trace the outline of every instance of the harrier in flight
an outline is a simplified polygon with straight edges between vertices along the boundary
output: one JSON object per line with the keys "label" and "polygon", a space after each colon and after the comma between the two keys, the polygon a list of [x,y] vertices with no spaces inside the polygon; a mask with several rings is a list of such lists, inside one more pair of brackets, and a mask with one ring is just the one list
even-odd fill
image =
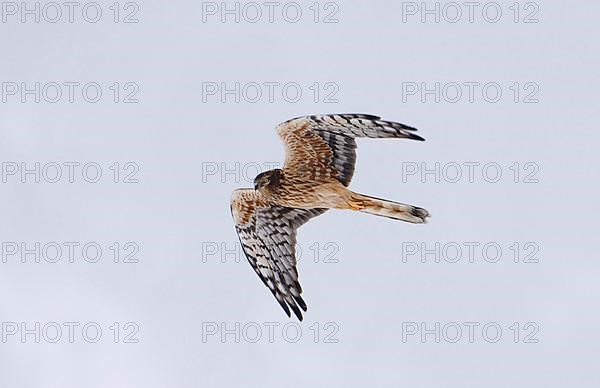
{"label": "harrier in flight", "polygon": [[378,116],[363,114],[333,114],[329,115],[317,115],[295,118],[278,125],[277,132],[285,146],[286,156],[283,168],[260,173],[254,180],[254,189],[238,189],[233,192],[231,200],[231,210],[243,251],[255,271],[274,296],[289,317],[291,308],[298,319],[302,320],[301,309],[306,312],[307,306],[301,295],[302,291],[298,278],[295,253],[296,229],[312,218],[322,214],[329,209],[348,209],[418,224],[425,223],[429,213],[423,208],[376,198],[352,192],[348,187],[355,169],[357,137],[376,138],[402,138],[423,141],[422,137],[415,134],[416,129],[399,123],[381,120]]}

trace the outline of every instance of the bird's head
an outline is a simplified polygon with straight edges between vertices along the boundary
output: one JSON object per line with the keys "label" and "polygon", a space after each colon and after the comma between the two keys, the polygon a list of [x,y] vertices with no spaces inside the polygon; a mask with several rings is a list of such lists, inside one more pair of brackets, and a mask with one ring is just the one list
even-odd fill
{"label": "bird's head", "polygon": [[274,169],[263,172],[256,176],[254,180],[254,187],[256,191],[264,187],[274,188],[279,184],[281,177],[281,169]]}

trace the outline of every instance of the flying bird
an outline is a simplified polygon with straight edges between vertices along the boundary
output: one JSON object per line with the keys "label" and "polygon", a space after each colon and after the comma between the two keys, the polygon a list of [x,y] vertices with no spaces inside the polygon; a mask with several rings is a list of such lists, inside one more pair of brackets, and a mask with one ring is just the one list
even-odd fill
{"label": "flying bird", "polygon": [[253,189],[246,188],[234,190],[231,200],[231,211],[242,248],[250,264],[290,318],[290,308],[299,320],[303,319],[301,309],[306,312],[307,306],[301,295],[302,289],[298,279],[295,251],[297,229],[312,218],[322,214],[329,209],[348,209],[418,224],[426,222],[429,212],[423,208],[372,197],[351,191],[348,187],[355,170],[356,152],[356,138],[402,138],[423,141],[422,137],[415,134],[416,129],[400,123],[382,120],[377,116],[365,114],[332,114],[307,116],[290,119],[278,125],[276,129],[285,146],[286,157],[283,168],[266,171],[256,176]]}

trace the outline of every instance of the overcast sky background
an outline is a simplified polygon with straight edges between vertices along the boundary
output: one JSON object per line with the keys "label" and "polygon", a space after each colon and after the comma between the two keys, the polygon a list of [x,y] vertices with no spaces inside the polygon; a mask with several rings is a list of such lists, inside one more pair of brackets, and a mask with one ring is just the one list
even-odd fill
{"label": "overcast sky background", "polygon": [[[440,23],[411,14],[412,5],[389,1],[318,3],[318,23],[310,2],[301,3],[302,17],[294,24],[283,19],[279,5],[270,24],[266,6],[258,23],[204,14],[202,2],[138,2],[138,8],[120,3],[119,24],[109,2],[101,1],[102,15],[97,23],[85,22],[78,7],[70,24],[66,6],[58,23],[22,21],[6,3],[0,28],[2,100],[0,107],[0,159],[4,173],[0,188],[0,240],[4,249],[0,269],[0,385],[4,387],[63,387],[332,386],[598,386],[597,356],[600,341],[597,303],[600,269],[597,252],[598,172],[598,2],[571,4],[552,0],[527,6],[521,1],[516,23],[513,1],[501,2],[502,15],[496,24],[482,18],[482,2],[468,22],[468,7],[456,24],[452,8],[440,8]],[[283,148],[273,128],[290,117],[328,112],[365,112],[415,126],[428,141],[359,140],[357,172],[350,187],[356,191],[425,207],[433,214],[428,225],[413,225],[358,213],[330,211],[300,229],[300,277],[309,309],[302,324],[287,317],[240,254],[223,252],[236,248],[237,239],[229,211],[230,192],[238,187],[250,187],[258,166],[284,161]],[[36,242],[64,247],[57,264],[6,252],[24,242],[31,249]],[[103,249],[98,263],[88,263],[81,256],[81,246],[92,241]],[[98,103],[85,102],[80,86],[93,81],[103,89]],[[240,81],[239,103],[233,94],[203,94],[213,85],[232,87]],[[82,166],[89,163],[103,170],[97,184],[83,179]],[[94,344],[82,337],[82,326],[91,323],[103,332]],[[432,88],[440,81],[440,96],[405,93],[413,86]],[[424,257],[406,254],[409,247],[447,247]],[[411,327],[434,329],[439,321],[440,337],[406,334]],[[22,184],[21,163],[32,170],[40,162],[40,183],[29,173]],[[22,103],[22,84],[31,89],[40,81],[40,103],[27,93]],[[481,84],[499,85],[503,93],[494,104],[494,88],[483,96]],[[40,322],[40,343],[30,333],[22,340],[21,324],[32,330]],[[299,85],[302,95],[282,94],[282,84]],[[80,82],[70,104],[64,82]],[[62,98],[54,104],[43,99],[54,99],[53,82],[62,85]],[[463,248],[456,264],[446,261],[456,244]],[[440,164],[439,183],[433,173],[421,176],[422,166],[431,169]],[[62,337],[52,344],[53,333],[52,321],[62,326]],[[261,85],[262,98],[252,101],[252,82]],[[71,184],[65,162],[79,163]],[[79,243],[71,264],[65,242]],[[279,83],[270,103],[265,82]],[[479,83],[470,103],[465,82]],[[136,263],[120,262],[137,245]],[[231,332],[222,341],[222,327],[234,331],[238,322],[239,343]],[[62,166],[59,182],[51,184],[55,163]],[[462,336],[453,344],[453,321],[462,328]],[[503,249],[497,263],[487,262],[496,247]],[[76,323],[72,344],[64,321]],[[136,104],[121,101],[137,87]],[[465,243],[477,244],[471,264]],[[503,330],[496,343],[488,342],[497,326]],[[139,23],[122,23],[124,17],[133,12]],[[476,324],[471,343],[465,321]],[[454,83],[462,86],[462,98],[455,100]],[[114,263],[114,242],[119,242],[119,263]],[[466,163],[475,163],[472,182]],[[528,252],[536,263],[522,263]],[[256,326],[263,332],[254,344]],[[454,184],[456,165],[462,175]],[[481,327],[492,324],[485,338]],[[114,83],[120,92],[115,104]]]}

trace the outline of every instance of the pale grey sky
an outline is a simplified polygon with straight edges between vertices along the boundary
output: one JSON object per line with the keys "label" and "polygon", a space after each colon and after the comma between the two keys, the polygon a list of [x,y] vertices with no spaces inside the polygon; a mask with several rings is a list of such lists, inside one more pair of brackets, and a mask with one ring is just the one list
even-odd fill
{"label": "pale grey sky", "polygon": [[[597,154],[598,22],[599,4],[591,2],[572,4],[554,1],[479,3],[474,7],[415,2],[282,2],[272,5],[229,2],[224,12],[220,3],[187,1],[122,3],[103,2],[74,5],[70,24],[68,7],[26,2],[30,14],[18,3],[2,2],[0,137],[0,241],[3,245],[0,266],[0,387],[67,387],[328,386],[494,387],[513,386],[599,386],[595,357],[599,342],[597,225]],[[357,172],[350,187],[356,191],[425,207],[433,214],[428,225],[413,225],[351,212],[331,211],[305,225],[299,232],[299,272],[308,309],[303,323],[288,318],[240,254],[229,210],[230,192],[238,187],[250,187],[256,172],[282,163],[284,152],[274,125],[296,115],[333,112],[365,112],[415,126],[428,141],[359,140]]]}

